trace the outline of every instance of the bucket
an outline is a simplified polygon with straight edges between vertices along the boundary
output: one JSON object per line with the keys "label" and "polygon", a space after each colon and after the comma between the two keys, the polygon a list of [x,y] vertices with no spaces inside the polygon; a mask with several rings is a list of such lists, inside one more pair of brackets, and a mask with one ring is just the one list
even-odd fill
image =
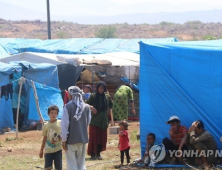
{"label": "bucket", "polygon": [[36,125],[36,129],[38,130],[42,130],[43,125],[42,122],[38,122]]}

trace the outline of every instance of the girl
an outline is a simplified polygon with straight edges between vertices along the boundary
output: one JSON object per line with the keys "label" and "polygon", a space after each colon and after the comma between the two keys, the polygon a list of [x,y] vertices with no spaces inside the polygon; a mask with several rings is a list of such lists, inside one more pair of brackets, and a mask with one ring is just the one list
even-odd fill
{"label": "girl", "polygon": [[121,165],[119,166],[122,166],[124,161],[124,151],[127,159],[127,165],[131,164],[130,163],[130,158],[129,153],[130,147],[128,135],[127,129],[128,131],[128,122],[125,120],[124,120],[120,122],[119,125],[119,142],[118,147],[120,151]]}

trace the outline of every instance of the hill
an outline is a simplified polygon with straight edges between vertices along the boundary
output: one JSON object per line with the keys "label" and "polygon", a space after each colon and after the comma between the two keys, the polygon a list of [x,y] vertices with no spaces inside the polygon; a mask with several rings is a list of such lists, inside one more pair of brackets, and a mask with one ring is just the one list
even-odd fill
{"label": "hill", "polygon": [[[141,24],[145,23],[152,24],[157,24],[164,21],[182,24],[188,21],[196,20],[200,21],[204,23],[215,22],[222,22],[222,17],[220,17],[222,14],[222,10],[219,4],[218,7],[220,9],[203,10],[199,7],[200,10],[175,12],[176,11],[166,12],[151,12],[147,7],[147,11],[130,13],[116,14],[115,11],[111,14],[107,15],[105,11],[101,15],[89,14],[81,15],[76,13],[75,10],[71,11],[69,10],[73,8],[65,9],[62,5],[60,10],[64,10],[70,11],[68,15],[65,11],[62,13],[58,13],[54,7],[52,2],[50,11],[51,15],[51,20],[57,21],[61,21],[72,22],[82,24],[117,24],[115,23]],[[9,20],[34,20],[38,19],[44,21],[47,19],[46,14],[46,6],[42,6],[41,7],[39,6],[34,9],[29,7],[30,8],[14,3],[14,5],[9,3],[10,2],[0,2],[0,15],[2,19]],[[144,6],[151,4],[147,3],[143,2]],[[138,10],[141,6],[135,6]],[[165,3],[161,3],[162,6],[166,5]],[[190,4],[196,4],[194,2]],[[44,11],[42,8],[44,7]],[[100,12],[104,10],[102,10],[102,8]],[[172,6],[173,8],[173,3]]]}
{"label": "hill", "polygon": [[[130,24],[126,23],[118,24],[111,24],[116,30],[116,38],[153,38],[176,37],[181,41],[188,40],[197,40],[214,39],[218,39],[222,37],[222,23],[203,23],[199,21],[189,21],[183,24],[180,24],[168,22],[162,22],[158,24]],[[43,39],[47,39],[47,22],[39,20],[29,21],[25,20],[21,21],[11,21],[0,19],[0,38],[18,38]],[[96,37],[96,34],[99,29],[106,25],[87,25],[70,22],[61,22],[51,21],[51,27],[52,39],[61,38],[91,38]]]}

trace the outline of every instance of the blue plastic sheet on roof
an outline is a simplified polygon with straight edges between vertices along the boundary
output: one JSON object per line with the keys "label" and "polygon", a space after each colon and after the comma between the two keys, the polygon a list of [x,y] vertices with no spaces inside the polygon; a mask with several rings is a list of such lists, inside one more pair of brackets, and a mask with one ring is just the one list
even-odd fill
{"label": "blue plastic sheet on roof", "polygon": [[96,44],[82,51],[82,53],[87,54],[99,54],[113,52],[113,50],[114,50],[126,42],[127,42],[127,39],[105,39],[99,43]]}
{"label": "blue plastic sheet on roof", "polygon": [[7,57],[11,55],[19,53],[17,51],[9,47],[5,46],[4,46],[0,44],[0,59],[3,58]]}
{"label": "blue plastic sheet on roof", "polygon": [[14,61],[9,63],[13,64],[17,64],[21,66],[23,68],[24,72],[24,77],[29,80],[34,80],[32,81],[47,85],[52,87],[57,88],[59,87],[59,83],[57,66],[52,64],[44,63],[39,64],[31,63],[24,61]]}
{"label": "blue plastic sheet on roof", "polygon": [[[140,41],[149,42],[175,42],[178,40],[175,38],[167,38],[145,39],[113,39],[91,38],[82,38],[60,39],[45,40],[35,39],[28,39],[4,38],[0,38],[0,46],[2,46],[10,54],[16,54],[24,52],[50,53],[61,54],[98,54],[114,52],[120,52],[124,51],[128,52],[139,53],[139,46],[138,42]],[[2,58],[1,54],[0,58]]]}
{"label": "blue plastic sheet on roof", "polygon": [[[63,102],[61,94],[61,91],[58,89],[43,85],[35,82],[35,86],[37,91],[38,98],[40,109],[41,112],[44,119],[44,120],[48,121],[49,120],[49,116],[48,115],[47,110],[49,106],[54,105],[58,106],[59,110],[59,114],[57,118],[60,119],[61,119],[62,114],[63,110]],[[29,114],[28,118],[32,120],[40,120],[40,118],[37,111],[35,101],[33,89],[31,89],[29,101],[29,113],[32,113],[30,114]]]}
{"label": "blue plastic sheet on roof", "polygon": [[21,67],[17,65],[13,65],[2,63],[0,61],[0,86],[5,85],[9,83],[9,75],[13,73],[14,72],[19,72],[21,71]]}
{"label": "blue plastic sheet on roof", "polygon": [[118,52],[125,51],[139,54],[140,53],[139,46],[139,42],[141,41],[145,43],[156,42],[165,42],[163,43],[170,42],[175,42],[179,41],[175,38],[157,38],[155,39],[129,39],[125,42],[116,48],[111,51],[114,52]]}
{"label": "blue plastic sheet on roof", "polygon": [[146,135],[151,132],[156,134],[157,140],[160,143],[164,137],[169,137],[168,132],[170,128],[166,123],[170,116],[175,115],[181,119],[181,124],[189,128],[192,122],[199,119],[203,121],[205,125],[205,129],[209,131],[214,137],[217,143],[219,149],[221,149],[221,143],[219,140],[222,134],[221,129],[222,114],[221,113],[222,107],[221,103],[222,99],[222,87],[221,83],[222,71],[222,46],[221,40],[216,41],[193,42],[171,43],[145,44],[140,41],[140,121],[141,141],[142,153],[144,153],[146,145]]}

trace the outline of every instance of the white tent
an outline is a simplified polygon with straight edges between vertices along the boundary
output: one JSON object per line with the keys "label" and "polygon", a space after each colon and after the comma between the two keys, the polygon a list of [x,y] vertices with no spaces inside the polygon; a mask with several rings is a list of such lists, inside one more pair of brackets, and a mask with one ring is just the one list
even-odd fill
{"label": "white tent", "polygon": [[116,52],[112,53],[96,54],[73,55],[63,54],[40,53],[25,52],[19,54],[13,55],[3,58],[0,59],[0,62],[8,63],[12,61],[26,61],[32,63],[49,63],[57,65],[67,63],[71,64],[76,65],[84,64],[85,62],[89,62],[93,60],[106,60],[111,62],[111,65],[116,66],[132,65],[137,66],[139,65],[139,54],[137,54],[129,52]]}
{"label": "white tent", "polygon": [[124,77],[129,79],[134,83],[138,82],[139,76],[139,54],[128,52],[118,52],[99,54],[80,54],[76,55],[62,54],[40,53],[24,52],[26,53],[15,54],[17,55],[11,55],[7,57],[0,59],[0,62],[7,63],[14,61],[26,61],[32,63],[48,63],[58,65],[70,64],[76,66],[83,66],[92,72],[94,71],[99,77],[103,79],[105,75],[106,77],[105,82],[112,83],[116,82],[119,85],[121,82],[120,77]]}

